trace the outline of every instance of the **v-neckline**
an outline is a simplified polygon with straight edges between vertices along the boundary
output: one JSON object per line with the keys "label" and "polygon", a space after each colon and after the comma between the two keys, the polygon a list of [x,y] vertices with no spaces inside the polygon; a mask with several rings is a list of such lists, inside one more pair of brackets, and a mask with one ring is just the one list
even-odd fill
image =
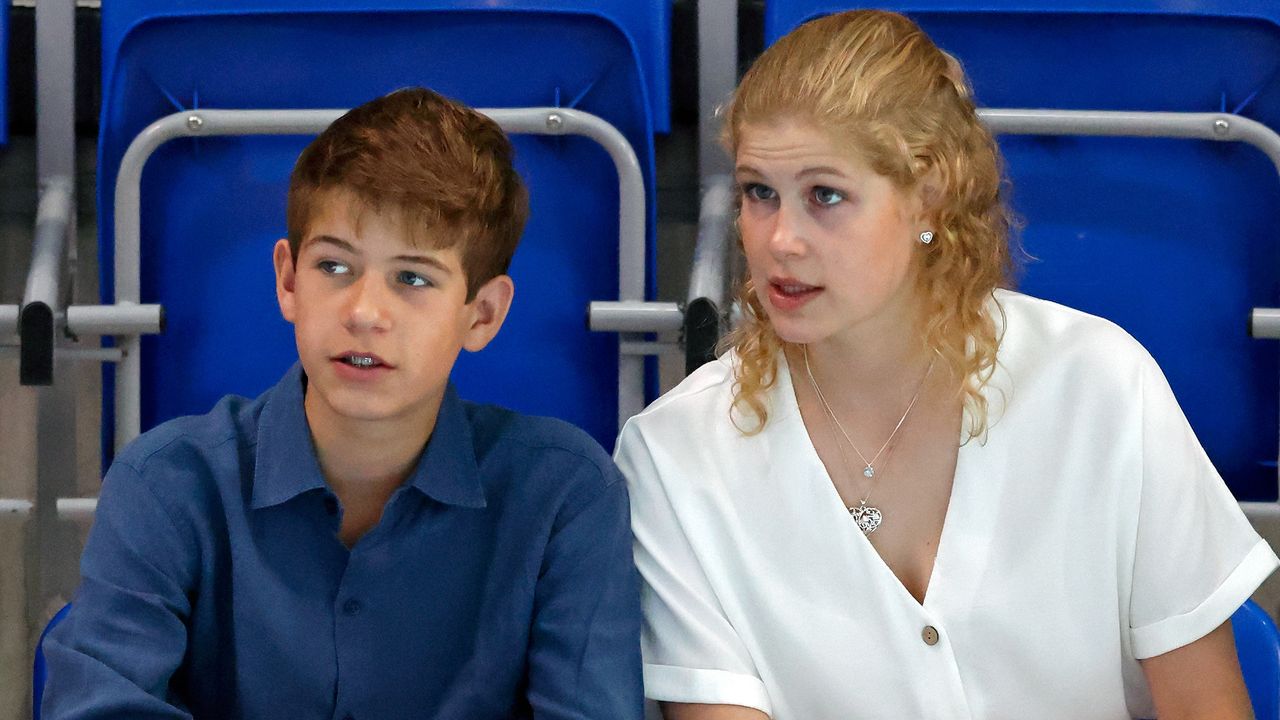
{"label": "v-neckline", "polygon": [[810,436],[799,406],[785,353],[779,353],[780,361],[777,369],[776,392],[784,401],[794,420],[792,430],[796,435],[793,444],[803,448],[807,453],[805,460],[814,468],[814,476],[825,484],[825,494],[830,500],[829,506],[840,513],[846,536],[853,536],[852,542],[860,547],[862,552],[869,553],[880,572],[886,573],[905,599],[921,610],[937,604],[930,602],[935,596],[944,549],[951,546],[948,537],[956,532],[950,528],[957,522],[953,518],[959,494],[968,484],[963,481],[967,456],[966,449],[971,443],[961,442],[958,448],[949,497],[937,548],[922,599],[918,600],[906,587],[902,580],[852,519]]}

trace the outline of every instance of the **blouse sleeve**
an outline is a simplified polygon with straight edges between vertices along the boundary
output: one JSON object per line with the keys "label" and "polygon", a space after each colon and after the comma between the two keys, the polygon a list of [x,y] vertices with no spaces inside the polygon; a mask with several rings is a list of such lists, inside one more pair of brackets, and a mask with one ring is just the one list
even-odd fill
{"label": "blouse sleeve", "polygon": [[671,461],[678,452],[663,445],[661,460],[656,459],[641,431],[631,421],[620,436],[615,459],[628,482],[631,496],[635,562],[642,578],[643,633],[641,638],[645,695],[651,699],[671,702],[742,705],[772,714],[769,697],[747,649],[727,617],[663,485],[674,480],[663,475],[680,473],[679,463]]}
{"label": "blouse sleeve", "polygon": [[1133,653],[1138,660],[1162,654],[1198,640],[1226,621],[1280,563],[1269,545],[1255,532],[1195,437],[1166,380],[1154,361],[1147,355],[1141,372],[1142,398],[1142,474],[1129,615]]}

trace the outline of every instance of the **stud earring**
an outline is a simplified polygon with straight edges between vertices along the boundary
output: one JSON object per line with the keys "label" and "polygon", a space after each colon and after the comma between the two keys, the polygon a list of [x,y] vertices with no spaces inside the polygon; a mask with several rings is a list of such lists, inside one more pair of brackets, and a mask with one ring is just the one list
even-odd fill
{"label": "stud earring", "polygon": [[924,231],[920,233],[919,238],[920,242],[926,245],[932,243],[935,234],[931,231]]}

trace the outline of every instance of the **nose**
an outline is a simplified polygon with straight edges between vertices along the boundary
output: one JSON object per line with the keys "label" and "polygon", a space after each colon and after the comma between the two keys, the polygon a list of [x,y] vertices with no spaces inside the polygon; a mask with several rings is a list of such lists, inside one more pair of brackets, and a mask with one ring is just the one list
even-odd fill
{"label": "nose", "polygon": [[787,206],[786,202],[782,202],[773,216],[773,227],[769,236],[769,250],[775,258],[781,259],[790,258],[799,258],[808,248],[804,240],[804,227],[799,214]]}
{"label": "nose", "polygon": [[345,313],[344,323],[349,330],[356,331],[384,330],[389,327],[388,292],[383,281],[373,273],[367,273],[349,286],[349,295]]}
{"label": "nose", "polygon": [[779,258],[792,258],[804,255],[807,250],[807,244],[804,239],[803,215],[782,202],[774,216],[774,221],[769,240],[769,247],[772,254]]}

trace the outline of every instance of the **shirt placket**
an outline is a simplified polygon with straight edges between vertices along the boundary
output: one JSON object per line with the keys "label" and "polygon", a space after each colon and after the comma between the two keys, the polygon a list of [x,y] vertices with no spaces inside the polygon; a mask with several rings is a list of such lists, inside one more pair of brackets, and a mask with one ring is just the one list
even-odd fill
{"label": "shirt placket", "polygon": [[926,688],[926,697],[932,697],[937,704],[931,717],[949,720],[971,720],[973,716],[963,684],[953,644],[944,618],[924,606],[920,608],[915,637],[908,641],[920,644],[921,651],[920,655],[931,670],[931,674],[936,685],[931,689]]}
{"label": "shirt placket", "polygon": [[351,548],[346,567],[335,593],[332,610],[337,666],[337,681],[333,719],[338,720],[365,720],[356,705],[357,699],[367,694],[370,683],[367,673],[376,671],[377,664],[356,650],[367,645],[360,641],[378,630],[375,586],[380,573],[375,559],[387,557],[386,549],[378,547],[389,541],[389,536],[397,525],[402,508],[404,491],[402,487],[388,500],[381,521]]}

